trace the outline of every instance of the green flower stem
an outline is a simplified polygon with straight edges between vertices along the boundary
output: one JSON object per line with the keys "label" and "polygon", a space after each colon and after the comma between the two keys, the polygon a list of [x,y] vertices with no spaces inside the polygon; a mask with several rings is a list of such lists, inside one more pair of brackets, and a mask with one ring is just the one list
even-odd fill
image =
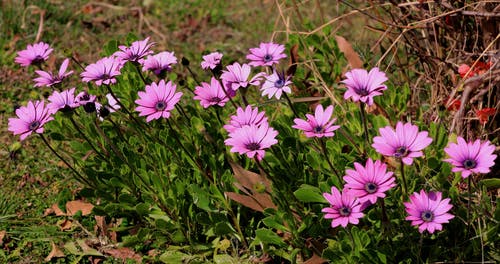
{"label": "green flower stem", "polygon": [[[141,181],[145,188],[154,193],[151,187],[142,177],[136,170],[128,161],[125,156],[121,153],[117,147],[111,140],[104,132],[101,128],[97,122],[97,120],[95,120],[94,124],[98,132],[104,139],[116,156],[129,167],[133,174],[135,174],[140,181]],[[137,197],[140,197],[140,194],[135,187],[134,193],[135,193]],[[136,185],[135,182],[134,185]]]}
{"label": "green flower stem", "polygon": [[149,85],[150,83],[149,84],[143,75],[142,72],[139,67],[139,64],[137,63],[133,63],[135,68],[138,73],[138,74],[145,85]]}
{"label": "green flower stem", "polygon": [[96,154],[98,154],[101,159],[106,160],[106,158],[102,155],[100,151],[98,151],[94,145],[92,143],[89,138],[85,135],[76,122],[73,117],[74,116],[70,116],[69,118],[74,127],[78,132],[87,142],[89,144]]}
{"label": "green flower stem", "polygon": [[72,54],[71,59],[71,60],[77,64],[83,71],[85,71],[85,67],[83,67],[83,66]]}
{"label": "green flower stem", "polygon": [[403,185],[404,196],[405,198],[408,194],[406,181],[405,177],[404,164],[402,160],[400,160],[400,169]]}
{"label": "green flower stem", "polygon": [[298,115],[295,109],[291,100],[288,96],[287,93],[284,92],[283,95],[287,101],[296,119],[297,117],[298,119]]}
{"label": "green flower stem", "polygon": [[364,136],[366,144],[365,149],[368,148],[369,144],[369,140],[368,136],[369,136],[368,132],[367,119],[365,109],[365,103],[361,102],[360,103],[360,114],[361,120],[363,124],[364,132]]}
{"label": "green flower stem", "polygon": [[109,85],[105,85],[108,91],[117,103],[120,105],[121,109],[123,109],[135,123],[139,125],[142,129],[146,130],[146,128],[140,121],[136,119],[128,109],[123,104],[117,97],[114,93]]}
{"label": "green flower stem", "polygon": [[201,84],[197,79],[196,75],[194,73],[191,69],[189,65],[184,65],[187,69],[196,83],[197,83],[198,86],[201,86]]}
{"label": "green flower stem", "polygon": [[236,110],[238,107],[238,106],[233,100],[226,90],[226,89],[221,81],[222,80],[218,80],[226,96],[234,107]]}
{"label": "green flower stem", "polygon": [[346,132],[342,126],[336,131],[339,131],[351,144],[357,151],[359,155],[364,154],[356,143],[350,135]]}
{"label": "green flower stem", "polygon": [[325,155],[325,159],[326,159],[328,164],[330,168],[337,177],[339,181],[339,185],[340,184],[342,183],[342,179],[339,173],[335,168],[331,162],[329,156],[328,157],[328,152],[326,147],[326,143],[324,139],[325,138],[319,138],[320,145],[324,155]]}
{"label": "green flower stem", "polygon": [[86,179],[71,165],[61,156],[55,150],[49,143],[43,134],[38,134],[41,138],[42,140],[45,144],[51,151],[54,154],[69,168],[73,171],[79,180],[83,182],[89,186],[94,187],[94,185],[92,184]]}
{"label": "green flower stem", "polygon": [[243,102],[245,106],[248,106],[249,105],[248,101],[246,97],[247,89],[249,88],[241,88],[241,86],[238,90],[240,91],[241,97]]}
{"label": "green flower stem", "polygon": [[175,133],[176,135],[173,136],[174,140],[178,143],[179,146],[186,154],[198,168],[201,173],[202,173],[204,177],[208,179],[210,183],[213,183],[213,179],[204,171],[202,167],[199,163],[185,147],[179,139],[179,136],[173,128],[169,120],[170,119],[166,119],[168,125],[171,131]]}

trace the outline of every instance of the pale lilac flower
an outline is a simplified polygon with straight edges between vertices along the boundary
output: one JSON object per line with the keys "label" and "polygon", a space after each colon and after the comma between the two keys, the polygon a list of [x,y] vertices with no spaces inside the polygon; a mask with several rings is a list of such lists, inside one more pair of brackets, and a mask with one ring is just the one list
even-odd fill
{"label": "pale lilac flower", "polygon": [[396,126],[395,132],[392,127],[388,126],[379,129],[381,136],[378,136],[373,139],[374,143],[371,145],[381,154],[387,156],[392,156],[403,161],[404,164],[411,165],[413,162],[413,158],[424,156],[422,150],[432,142],[432,138],[428,137],[428,131],[419,132],[417,126],[410,123],[406,123],[398,122]]}
{"label": "pale lilac flower", "polygon": [[164,75],[167,71],[171,71],[172,67],[173,64],[177,64],[177,59],[174,54],[174,52],[169,52],[165,51],[157,54],[148,56],[143,62],[143,71],[147,71],[148,70],[153,71],[155,75],[160,76]]}
{"label": "pale lilac flower", "polygon": [[95,104],[96,110],[99,114],[99,118],[101,121],[105,120],[103,118],[107,116],[111,113],[115,112],[119,109],[121,108],[121,107],[118,102],[110,93],[106,94],[107,104],[104,105],[100,105],[102,104],[96,102]]}
{"label": "pale lilac flower", "polygon": [[301,130],[305,132],[306,137],[333,137],[335,132],[332,132],[336,130],[341,126],[335,126],[332,124],[336,121],[336,117],[332,119],[333,107],[332,105],[328,106],[323,112],[323,105],[318,105],[315,110],[315,115],[307,114],[306,113],[307,121],[302,119],[296,118],[294,120],[295,125],[291,127]]}
{"label": "pale lilac flower", "polygon": [[229,138],[225,140],[225,145],[232,147],[230,151],[233,152],[237,152],[241,155],[246,154],[250,159],[255,157],[260,161],[265,155],[265,150],[278,142],[276,139],[278,132],[272,128],[266,123],[264,123],[259,126],[251,125],[247,125],[240,128],[236,130],[229,134]]}
{"label": "pale lilac flower", "polygon": [[138,41],[133,42],[130,47],[122,45],[118,47],[120,50],[114,53],[114,55],[124,61],[136,62],[137,63],[142,63],[144,57],[154,52],[149,49],[156,43],[152,42],[149,42],[149,36],[146,39]]}
{"label": "pale lilac flower", "polygon": [[346,170],[346,174],[343,178],[346,183],[344,188],[348,188],[351,193],[359,199],[361,204],[368,201],[372,204],[375,204],[378,198],[385,198],[385,192],[395,186],[393,172],[387,172],[387,165],[378,160],[374,162],[370,157],[364,167],[359,163],[355,162],[354,164],[355,170],[350,169]]}
{"label": "pale lilac flower", "polygon": [[332,186],[331,189],[331,193],[323,193],[324,198],[330,203],[330,206],[322,209],[322,212],[327,214],[323,217],[326,219],[332,219],[331,227],[334,228],[340,225],[345,228],[349,223],[354,224],[359,224],[359,219],[363,217],[364,215],[361,210],[361,205],[359,199],[352,195],[349,191],[345,190],[341,193],[336,187]]}
{"label": "pale lilac flower", "polygon": [[377,68],[373,68],[369,73],[363,69],[354,69],[349,72],[345,73],[346,79],[341,82],[347,86],[347,90],[344,95],[345,99],[351,98],[355,102],[360,101],[369,105],[373,105],[373,97],[382,94],[382,91],[387,89],[387,86],[383,83],[388,80],[384,72],[381,71]]}
{"label": "pale lilac flower", "polygon": [[251,71],[251,67],[247,64],[240,65],[237,61],[236,63],[226,66],[227,70],[223,70],[221,77],[220,77],[223,83],[224,87],[228,92],[235,91],[241,87],[244,88],[248,87],[250,85],[256,86],[260,84],[261,78],[264,74],[263,72],[257,74],[253,77],[249,79]]}
{"label": "pale lilac flower", "polygon": [[249,104],[244,110],[240,107],[238,107],[236,115],[231,116],[231,119],[228,124],[224,125],[223,128],[229,133],[233,132],[239,128],[249,125],[259,126],[263,124],[268,122],[267,118],[264,111],[259,112],[257,107],[253,108]]}
{"label": "pale lilac flower", "polygon": [[165,118],[170,118],[170,112],[175,106],[175,105],[180,99],[183,93],[181,92],[176,92],[176,85],[170,81],[166,84],[164,80],[162,80],[157,84],[153,82],[151,85],[146,85],[145,91],[138,91],[139,99],[135,100],[135,103],[139,105],[135,110],[139,112],[139,116],[147,116],[146,121],[149,122],[154,119]]}
{"label": "pale lilac flower", "polygon": [[35,87],[47,86],[48,87],[61,83],[63,79],[64,79],[73,73],[73,70],[66,72],[69,63],[69,59],[65,59],[62,63],[58,72],[57,75],[53,74],[49,72],[38,70],[34,71],[40,76],[34,79],[35,83]]}
{"label": "pale lilac flower", "polygon": [[249,64],[252,66],[271,66],[274,64],[279,63],[279,60],[288,57],[284,53],[285,48],[284,45],[278,44],[272,42],[267,43],[260,43],[259,48],[249,48],[250,53],[246,57],[250,62]]}
{"label": "pale lilac flower", "polygon": [[218,65],[220,65],[223,54],[218,52],[214,52],[203,56],[203,60],[201,63],[201,65],[202,69],[206,69],[210,68],[211,70],[215,69]]}
{"label": "pale lilac flower", "polygon": [[28,44],[26,49],[21,51],[17,52],[18,56],[15,58],[15,62],[22,66],[26,67],[30,65],[38,65],[47,60],[50,54],[53,50],[48,44],[43,42],[40,42],[32,45]]}
{"label": "pale lilac flower", "polygon": [[50,110],[52,113],[56,113],[57,111],[61,110],[61,112],[68,112],[77,107],[80,105],[76,100],[75,97],[75,88],[70,88],[72,89],[61,91],[63,92],[54,91],[51,96],[47,97],[50,102],[47,106]]}
{"label": "pale lilac flower", "polygon": [[261,87],[262,95],[263,96],[267,95],[269,99],[274,96],[279,100],[283,92],[287,93],[291,93],[291,88],[288,86],[292,84],[290,80],[290,76],[285,76],[285,72],[279,73],[273,70],[273,74],[265,76],[264,82]]}
{"label": "pale lilac flower", "polygon": [[449,143],[447,147],[444,150],[450,158],[443,160],[453,165],[452,172],[461,172],[461,177],[466,178],[473,173],[488,173],[491,167],[495,164],[495,160],[497,156],[492,153],[495,151],[495,146],[490,144],[490,141],[486,141],[482,143],[479,139],[472,142],[467,142],[461,137],[457,137],[457,143]]}
{"label": "pale lilac flower", "polygon": [[54,119],[52,118],[50,109],[44,105],[44,101],[34,101],[36,102],[29,101],[27,106],[23,106],[16,110],[17,118],[9,118],[8,123],[8,130],[12,132],[15,135],[21,134],[20,139],[22,141],[27,137],[34,132],[40,134],[44,131],[43,125],[49,121]]}
{"label": "pale lilac flower", "polygon": [[229,101],[229,99],[226,95],[220,83],[216,78],[212,77],[211,79],[211,83],[209,84],[205,82],[201,83],[201,86],[196,86],[194,93],[197,95],[193,97],[196,100],[200,100],[200,104],[205,108],[216,105],[223,107],[225,103]]}
{"label": "pale lilac flower", "polygon": [[453,214],[446,213],[452,208],[449,198],[442,200],[442,192],[429,192],[429,195],[422,189],[420,193],[414,192],[410,197],[410,202],[405,202],[404,204],[409,215],[404,219],[412,221],[411,226],[418,226],[419,232],[422,233],[426,230],[432,234],[436,230],[442,230],[442,223],[448,223],[450,219],[454,218]]}
{"label": "pale lilac flower", "polygon": [[111,57],[106,57],[99,60],[96,63],[88,65],[83,73],[81,73],[82,80],[85,82],[95,81],[96,85],[100,86],[103,84],[108,85],[116,83],[115,75],[116,76],[120,75],[120,71],[122,66],[123,66],[122,61],[118,58],[113,56]]}

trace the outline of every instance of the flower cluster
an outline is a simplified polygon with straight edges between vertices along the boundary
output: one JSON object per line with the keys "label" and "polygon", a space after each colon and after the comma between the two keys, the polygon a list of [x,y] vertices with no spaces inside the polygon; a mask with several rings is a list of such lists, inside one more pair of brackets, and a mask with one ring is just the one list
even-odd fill
{"label": "flower cluster", "polygon": [[232,147],[230,151],[233,152],[237,152],[242,155],[245,154],[250,158],[256,157],[259,161],[265,156],[265,149],[266,149],[277,143],[276,137],[278,132],[269,126],[264,112],[258,112],[258,108],[252,108],[251,106],[247,106],[244,110],[238,107],[236,115],[231,116],[230,123],[224,126],[224,127],[229,134],[229,138],[225,140],[225,144]]}

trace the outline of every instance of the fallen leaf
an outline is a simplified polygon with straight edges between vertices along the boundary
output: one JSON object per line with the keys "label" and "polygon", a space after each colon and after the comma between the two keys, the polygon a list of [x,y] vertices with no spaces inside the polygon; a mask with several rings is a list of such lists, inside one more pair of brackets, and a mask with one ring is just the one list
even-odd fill
{"label": "fallen leaf", "polygon": [[0,231],[0,246],[3,245],[3,240],[6,234],[6,232],[7,231],[4,230]]}
{"label": "fallen leaf", "polygon": [[45,259],[46,262],[48,262],[52,260],[54,258],[58,258],[65,257],[65,255],[62,251],[62,250],[57,247],[53,241],[51,241],[51,245],[52,249],[48,256]]}
{"label": "fallen leaf", "polygon": [[72,216],[76,214],[79,211],[81,211],[83,216],[90,214],[94,206],[92,204],[84,202],[80,200],[76,200],[74,201],[70,201],[66,203],[66,208],[67,214],[68,216]]}
{"label": "fallen leaf", "polygon": [[304,262],[304,264],[320,264],[327,263],[328,261],[322,258],[316,254],[313,254],[313,256],[311,258]]}
{"label": "fallen leaf", "polygon": [[49,214],[55,213],[56,216],[65,216],[66,214],[59,208],[57,203],[56,203],[51,206],[51,207],[46,209],[44,212],[44,216],[51,215]]}
{"label": "fallen leaf", "polygon": [[73,224],[74,223],[70,220],[66,219],[62,220],[61,220],[57,222],[57,225],[60,227],[61,231],[70,230],[72,228]]}
{"label": "fallen leaf", "polygon": [[359,56],[354,50],[351,44],[344,38],[336,35],[335,38],[340,51],[343,52],[348,62],[351,66],[351,68],[363,68],[363,63]]}
{"label": "fallen leaf", "polygon": [[106,249],[105,248],[104,253],[108,254],[115,258],[123,260],[124,262],[128,260],[129,258],[137,262],[135,263],[142,263],[142,256],[137,253],[131,249],[129,248],[118,248],[116,249]]}
{"label": "fallen leaf", "polygon": [[253,198],[250,196],[239,194],[232,192],[225,192],[224,194],[230,199],[234,201],[252,209],[259,212],[263,212],[265,208],[260,204]]}

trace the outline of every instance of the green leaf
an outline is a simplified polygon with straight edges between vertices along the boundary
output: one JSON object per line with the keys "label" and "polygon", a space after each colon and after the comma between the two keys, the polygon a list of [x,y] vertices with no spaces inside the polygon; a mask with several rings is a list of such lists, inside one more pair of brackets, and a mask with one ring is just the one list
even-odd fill
{"label": "green leaf", "polygon": [[304,184],[302,184],[299,188],[299,189],[294,192],[295,197],[300,201],[305,202],[310,202],[327,203],[327,202],[323,196],[319,188],[310,185]]}
{"label": "green leaf", "polygon": [[492,178],[490,179],[485,179],[480,181],[480,183],[488,188],[500,188],[500,178]]}
{"label": "green leaf", "polygon": [[185,261],[183,261],[188,255],[178,251],[167,251],[160,256],[159,260],[164,263],[182,263]]}
{"label": "green leaf", "polygon": [[286,242],[285,244],[280,236],[279,236],[274,232],[268,229],[259,229],[257,230],[256,231],[256,238],[257,238],[264,243],[268,244],[272,244],[277,245],[281,247],[285,247],[286,246]]}

